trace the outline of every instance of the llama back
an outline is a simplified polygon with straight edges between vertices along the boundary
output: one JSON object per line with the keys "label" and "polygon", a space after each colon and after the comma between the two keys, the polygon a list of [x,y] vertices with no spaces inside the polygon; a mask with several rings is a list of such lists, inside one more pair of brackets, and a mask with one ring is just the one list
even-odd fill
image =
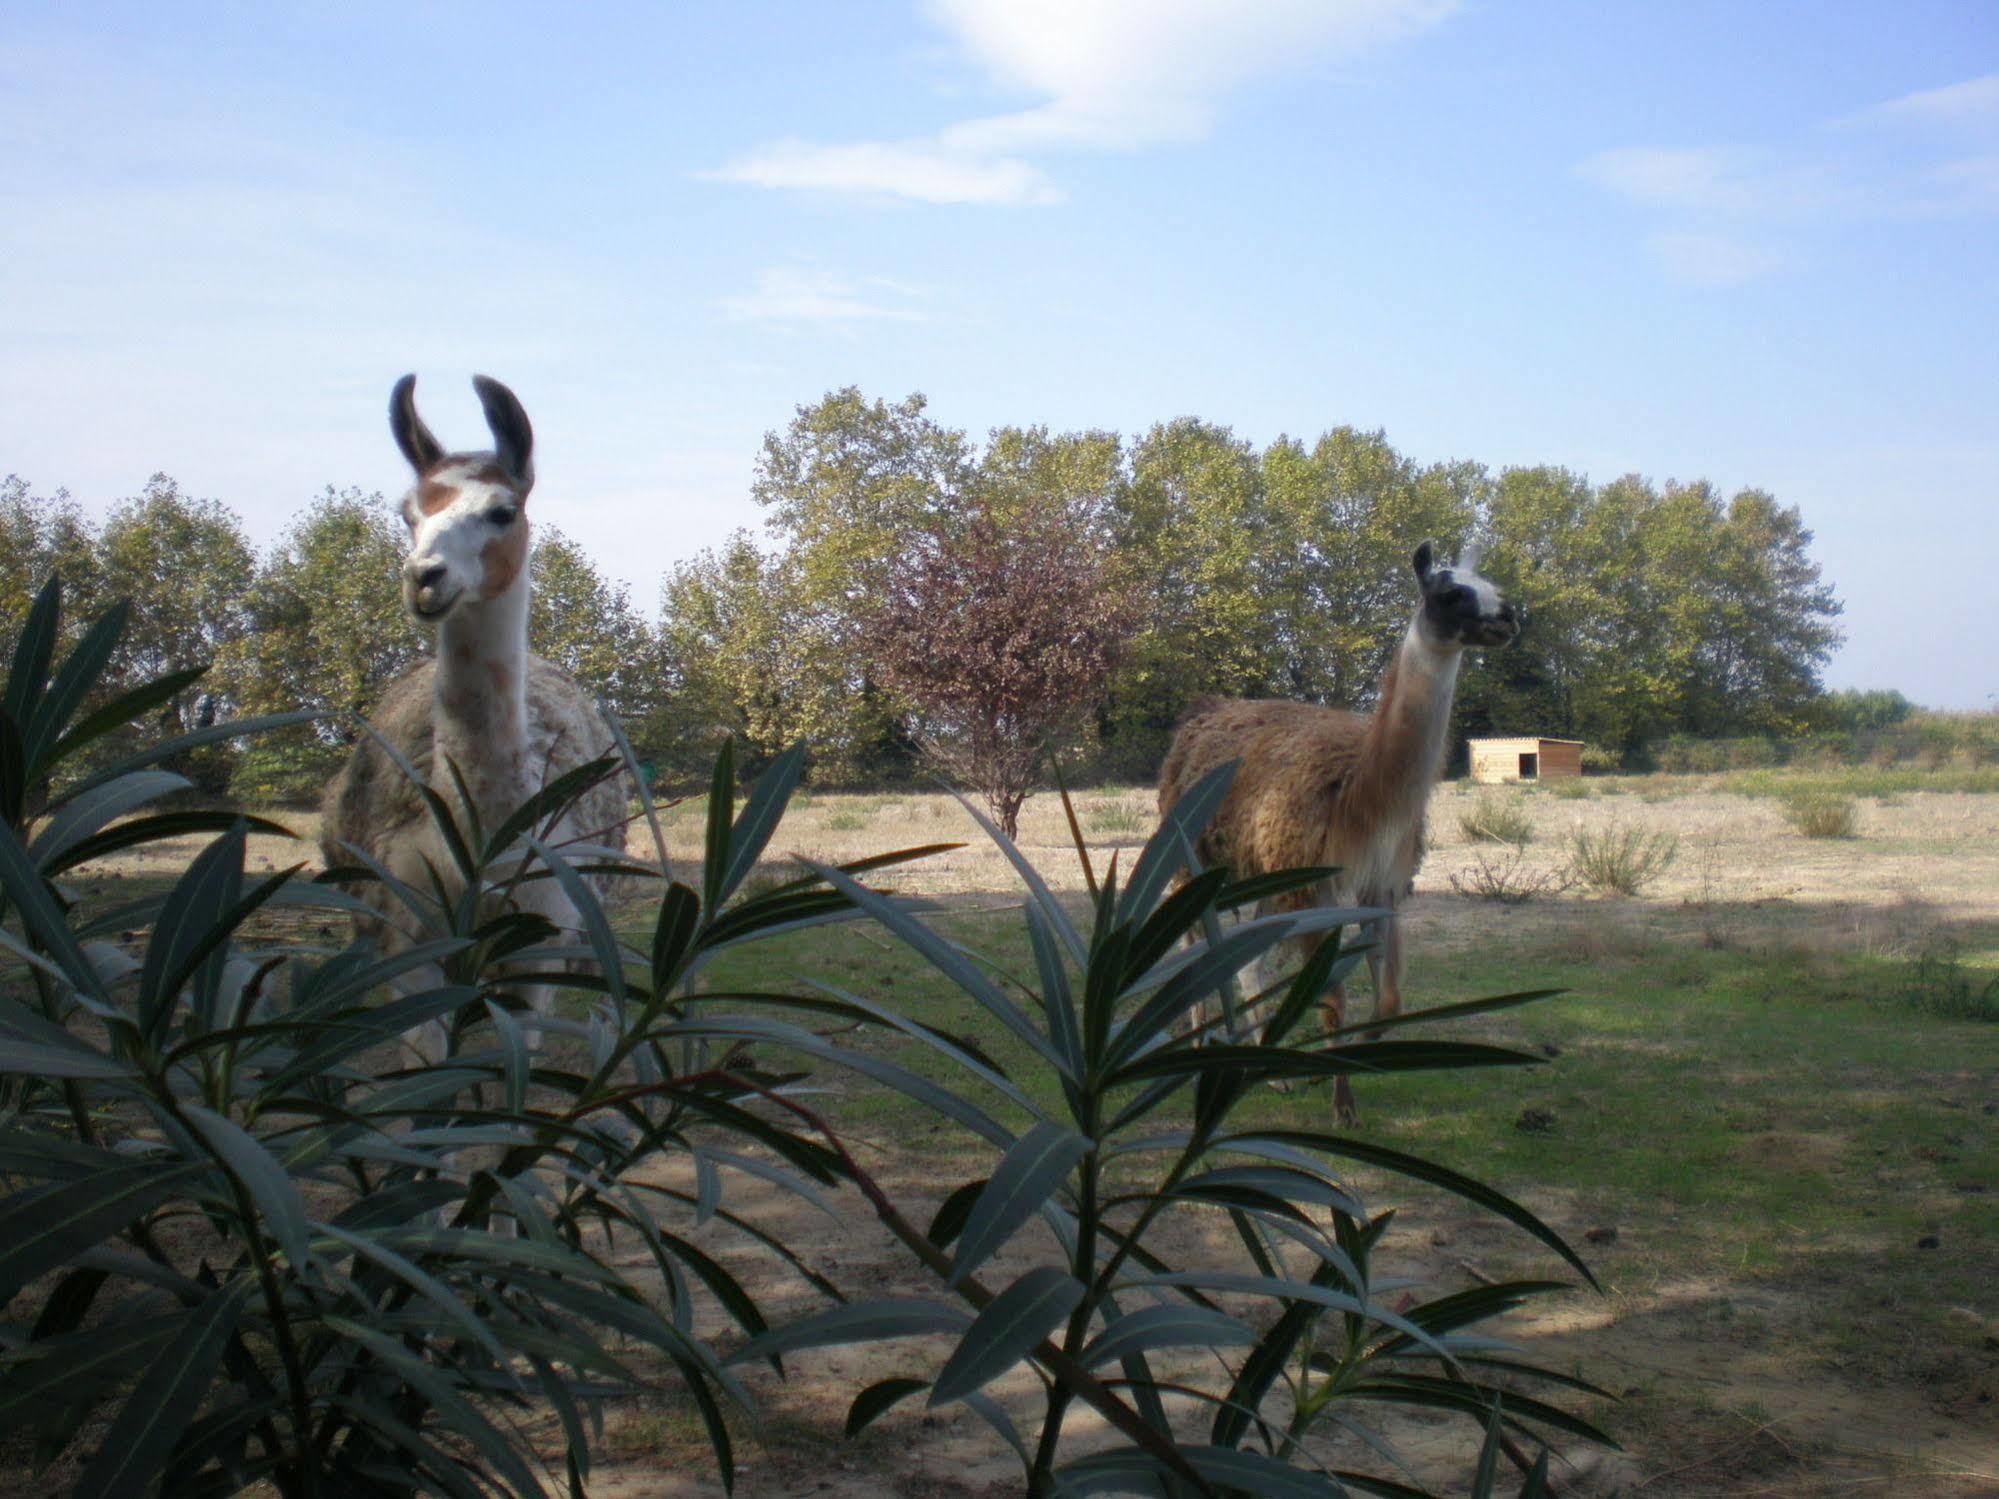
{"label": "llama back", "polygon": [[1368,718],[1348,711],[1282,700],[1207,700],[1199,701],[1182,722],[1160,774],[1160,811],[1166,812],[1201,778],[1232,758],[1241,761],[1226,798],[1196,847],[1204,866],[1226,866],[1244,875],[1324,862],[1340,784],[1356,760],[1367,729]]}

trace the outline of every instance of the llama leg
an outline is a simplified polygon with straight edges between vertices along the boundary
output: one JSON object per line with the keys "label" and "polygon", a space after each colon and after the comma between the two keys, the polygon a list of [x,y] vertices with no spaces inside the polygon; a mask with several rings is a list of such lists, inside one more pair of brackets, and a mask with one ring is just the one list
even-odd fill
{"label": "llama leg", "polygon": [[[1378,1021],[1394,1018],[1401,1010],[1400,978],[1402,965],[1401,930],[1399,915],[1391,916],[1373,924],[1377,946],[1368,954],[1369,968],[1375,991],[1374,1018]],[[1380,1031],[1369,1031],[1369,1040],[1380,1039]]]}
{"label": "llama leg", "polygon": [[[1344,1022],[1344,1012],[1346,996],[1344,982],[1334,982],[1328,986],[1320,1001],[1322,1025],[1328,1037],[1336,1037]],[[1358,1115],[1349,1078],[1343,1074],[1334,1079],[1334,1104],[1337,1121],[1344,1126],[1358,1123]]]}

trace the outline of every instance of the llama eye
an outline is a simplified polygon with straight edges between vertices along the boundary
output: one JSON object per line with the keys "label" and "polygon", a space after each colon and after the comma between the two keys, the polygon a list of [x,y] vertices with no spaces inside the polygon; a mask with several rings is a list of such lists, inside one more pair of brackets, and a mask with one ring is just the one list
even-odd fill
{"label": "llama eye", "polygon": [[512,523],[517,513],[515,507],[505,506],[496,506],[486,512],[485,518],[495,526],[504,527]]}

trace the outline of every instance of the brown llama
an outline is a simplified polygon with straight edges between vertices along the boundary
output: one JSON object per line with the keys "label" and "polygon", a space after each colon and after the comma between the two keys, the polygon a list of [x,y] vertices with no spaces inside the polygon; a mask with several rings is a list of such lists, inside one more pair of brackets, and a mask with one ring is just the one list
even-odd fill
{"label": "brown llama", "polygon": [[[1333,879],[1269,901],[1269,912],[1295,911],[1323,905],[1395,908],[1410,889],[1423,854],[1426,805],[1442,768],[1456,680],[1464,650],[1505,646],[1519,633],[1516,611],[1475,568],[1475,556],[1454,567],[1435,566],[1427,541],[1413,555],[1421,599],[1381,682],[1371,715],[1286,700],[1198,700],[1183,719],[1162,768],[1158,790],[1162,815],[1208,772],[1232,759],[1240,762],[1228,794],[1195,848],[1202,867],[1227,867],[1237,879],[1308,865],[1336,867]],[[1378,1021],[1400,1013],[1400,923],[1392,916],[1375,924],[1369,958]],[[1344,986],[1334,984],[1321,1003],[1329,1032],[1344,1024]],[[1343,1123],[1357,1120],[1349,1080],[1337,1079],[1334,1102]]]}

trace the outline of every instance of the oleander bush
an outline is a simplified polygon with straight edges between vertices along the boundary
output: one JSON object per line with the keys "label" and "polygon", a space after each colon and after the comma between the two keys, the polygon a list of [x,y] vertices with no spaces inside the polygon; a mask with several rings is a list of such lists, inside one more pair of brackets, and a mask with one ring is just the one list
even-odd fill
{"label": "oleander bush", "polygon": [[[1473,1493],[1496,1493],[1502,1457],[1544,1493],[1550,1439],[1608,1440],[1550,1392],[1604,1393],[1510,1353],[1484,1324],[1563,1282],[1533,1279],[1412,1299],[1386,1278],[1394,1215],[1368,1206],[1352,1167],[1453,1191],[1531,1235],[1587,1282],[1577,1255],[1533,1213],[1455,1170],[1331,1130],[1246,1123],[1242,1106],[1268,1085],[1419,1069],[1539,1065],[1539,1056],[1429,1035],[1430,1027],[1543,997],[1506,995],[1368,1025],[1380,1039],[1315,1031],[1316,997],[1362,956],[1339,941],[1364,910],[1255,916],[1259,901],[1327,875],[1307,869],[1245,881],[1180,867],[1227,788],[1227,767],[1185,797],[1123,875],[1084,868],[1093,894],[1080,918],[988,821],[1022,880],[1031,972],[1003,975],[941,934],[925,904],[867,884],[874,872],[937,849],[909,849],[775,879],[757,868],[799,779],[799,752],[777,756],[737,808],[730,750],[713,767],[700,869],[683,883],[664,864],[549,840],[568,803],[601,778],[636,769],[628,746],[549,785],[494,829],[459,825],[447,800],[423,788],[453,866],[418,888],[368,864],[307,879],[304,862],[257,878],[244,868],[248,835],[284,830],[224,811],[154,806],[186,787],[161,761],[307,720],[298,714],[218,725],[80,773],[92,749],[186,682],[168,679],[94,701],[124,616],[114,608],[57,664],[59,588],[49,585],[23,627],[0,706],[0,1440],[27,1467],[68,1459],[84,1496],[584,1494],[609,1401],[644,1393],[697,1414],[722,1486],[733,1484],[731,1413],[751,1404],[742,1372],[807,1347],[946,1331],[956,1341],[937,1367],[858,1392],[850,1432],[913,1404],[963,1402],[1019,1453],[1028,1494],[1412,1494],[1418,1489],[1351,1468],[1350,1415],[1388,1405],[1462,1417]],[[788,993],[728,992],[705,981],[709,959],[732,947],[839,920],[868,920],[976,1006],[989,1044],[911,1019],[861,981]],[[805,1086],[808,1069],[845,1069],[971,1136],[991,1164],[932,1208],[899,1201],[853,1159],[832,1093]],[[929,1295],[850,1300],[734,1194],[744,1175],[806,1201],[851,1183],[935,1286]],[[211,839],[168,888],[100,910],[79,894],[75,871],[106,853],[192,832]],[[822,1298],[779,1323],[707,1243],[718,1232],[746,1240]],[[408,944],[391,953],[304,937],[359,906],[346,882],[387,884]],[[629,944],[582,876],[604,870],[638,883],[645,939]],[[559,880],[581,916],[573,933],[510,906],[512,889]],[[987,1393],[1024,1366],[1042,1395],[1025,1431]],[[1259,990],[1257,961],[1298,938],[1312,949],[1301,971]],[[1174,1219],[1219,1213],[1233,1237],[1175,1250]],[[517,1019],[518,988],[554,983],[567,1002],[536,1026]],[[449,1020],[452,1046],[433,1062],[400,1044],[414,1026]],[[561,1436],[538,1447],[521,1414],[552,1413]],[[994,1276],[1003,1247],[1033,1252],[1024,1273]],[[1000,1035],[1028,1059],[1014,1076],[992,1059]]]}

